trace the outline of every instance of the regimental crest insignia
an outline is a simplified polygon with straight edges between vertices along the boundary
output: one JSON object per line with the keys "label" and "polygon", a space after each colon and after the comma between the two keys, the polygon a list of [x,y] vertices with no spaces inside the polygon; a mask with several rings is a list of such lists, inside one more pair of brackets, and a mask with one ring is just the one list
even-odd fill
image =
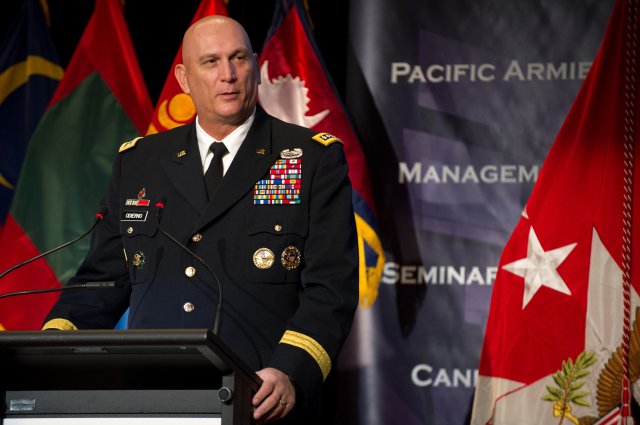
{"label": "regimental crest insignia", "polygon": [[137,270],[142,270],[144,267],[146,261],[146,257],[144,253],[142,251],[138,250],[133,253],[132,262],[133,267]]}
{"label": "regimental crest insignia", "polygon": [[150,200],[146,199],[144,199],[146,196],[146,190],[147,189],[143,188],[138,192],[136,199],[126,199],[125,202],[125,206],[146,207],[150,205]]}

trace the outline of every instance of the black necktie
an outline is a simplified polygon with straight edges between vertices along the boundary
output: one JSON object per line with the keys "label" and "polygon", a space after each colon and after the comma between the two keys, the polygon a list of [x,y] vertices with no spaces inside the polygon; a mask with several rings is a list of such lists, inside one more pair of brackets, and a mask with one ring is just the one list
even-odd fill
{"label": "black necktie", "polygon": [[213,199],[213,196],[216,190],[223,178],[223,169],[222,158],[228,151],[224,143],[219,142],[215,142],[210,145],[209,149],[213,152],[214,156],[204,176],[208,196],[209,200]]}

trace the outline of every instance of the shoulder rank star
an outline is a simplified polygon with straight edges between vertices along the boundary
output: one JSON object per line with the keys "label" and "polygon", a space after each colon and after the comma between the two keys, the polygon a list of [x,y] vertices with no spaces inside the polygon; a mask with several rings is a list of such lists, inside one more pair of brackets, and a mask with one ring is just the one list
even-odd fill
{"label": "shoulder rank star", "polygon": [[281,158],[286,159],[291,159],[298,158],[302,157],[303,153],[303,152],[301,148],[295,148],[293,149],[286,149],[282,151],[281,150],[280,156]]}

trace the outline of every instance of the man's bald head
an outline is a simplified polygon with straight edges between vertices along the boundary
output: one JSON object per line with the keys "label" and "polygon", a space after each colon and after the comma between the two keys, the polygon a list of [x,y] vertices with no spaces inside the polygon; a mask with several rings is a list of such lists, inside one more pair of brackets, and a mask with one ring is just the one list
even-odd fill
{"label": "man's bald head", "polygon": [[227,135],[245,121],[252,113],[257,102],[258,91],[257,87],[260,81],[257,56],[253,51],[247,33],[237,21],[226,16],[214,15],[202,19],[191,25],[184,35],[182,50],[183,63],[176,66],[175,75],[183,91],[192,97],[198,116],[198,122],[210,135],[219,140]]}
{"label": "man's bald head", "polygon": [[235,31],[239,32],[249,53],[253,55],[253,51],[249,37],[244,28],[239,22],[229,17],[222,15],[212,15],[200,19],[194,23],[188,28],[183,37],[182,48],[183,46],[183,62],[185,62],[185,50],[190,50],[190,48],[194,42],[202,33],[219,31],[223,29],[230,31]]}

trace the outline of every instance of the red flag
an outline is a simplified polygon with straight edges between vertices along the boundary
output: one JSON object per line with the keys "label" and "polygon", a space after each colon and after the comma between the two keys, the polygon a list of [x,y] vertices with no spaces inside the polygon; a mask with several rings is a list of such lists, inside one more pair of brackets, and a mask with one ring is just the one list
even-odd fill
{"label": "red flag", "polygon": [[[149,121],[152,107],[118,0],[97,0],[93,14],[46,112],[30,140],[10,211],[0,238],[0,271],[82,234],[94,220],[94,213],[107,186],[112,164],[120,145],[143,132]],[[86,237],[81,242],[12,272],[0,281],[0,293],[58,287],[74,274],[88,250],[90,240]],[[40,329],[43,320],[58,296],[47,294],[0,299],[0,325],[7,329]]]}
{"label": "red flag", "polygon": [[[182,46],[180,46],[166,80],[158,100],[147,134],[152,134],[189,123],[195,118],[196,114],[195,107],[189,95],[183,93],[174,75],[174,69],[177,64],[182,63]],[[211,15],[223,15],[227,16],[227,9],[223,0],[203,0],[200,4],[192,20],[192,24],[204,17]]]}
{"label": "red flag", "polygon": [[296,0],[292,6],[286,6],[287,0],[277,4],[270,36],[260,56],[261,82],[259,89],[260,103],[267,112],[285,121],[311,128],[319,132],[329,132],[342,140],[350,171],[349,175],[354,189],[353,202],[359,239],[360,263],[360,303],[364,306],[370,306],[375,300],[384,262],[384,254],[377,230],[374,204],[366,161],[361,147],[341,102],[326,71],[311,35],[302,5]]}
{"label": "red flag", "polygon": [[[546,159],[537,182],[520,220],[503,252],[494,288],[480,366],[472,419],[472,424],[558,424],[563,420],[567,423],[603,417],[621,403],[625,351],[638,357],[639,345],[629,345],[625,337],[640,338],[640,325],[635,311],[623,306],[638,306],[638,270],[630,266],[640,264],[638,217],[640,197],[633,197],[633,187],[640,188],[640,128],[638,66],[640,35],[638,1],[618,0],[616,4],[598,55]],[[629,373],[633,381],[638,378],[637,358]]]}

